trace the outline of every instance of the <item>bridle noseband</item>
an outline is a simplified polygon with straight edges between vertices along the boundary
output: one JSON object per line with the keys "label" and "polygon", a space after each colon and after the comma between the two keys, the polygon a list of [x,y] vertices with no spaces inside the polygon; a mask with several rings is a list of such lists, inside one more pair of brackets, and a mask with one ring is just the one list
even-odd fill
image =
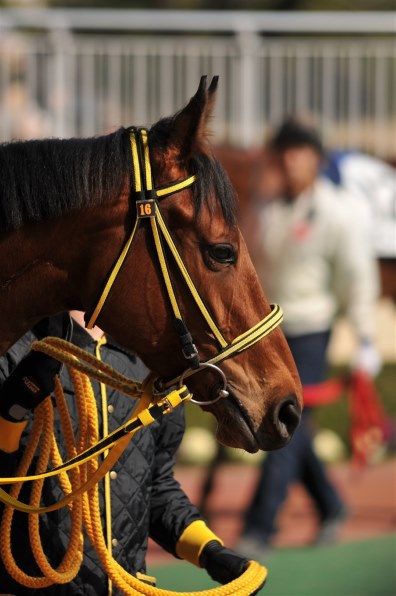
{"label": "bridle noseband", "polygon": [[[283,318],[283,312],[280,306],[272,305],[270,314],[255,325],[230,342],[226,340],[205,304],[189,274],[162,215],[160,208],[160,200],[191,186],[196,180],[196,176],[192,175],[182,180],[168,184],[160,188],[153,188],[147,128],[130,128],[130,135],[134,180],[134,193],[136,200],[137,217],[134,227],[111,272],[96,306],[89,317],[86,326],[89,330],[94,326],[136,236],[139,227],[145,222],[149,222],[152,232],[163,279],[174,317],[174,325],[180,341],[182,353],[189,365],[182,374],[169,381],[159,380],[156,385],[161,391],[175,385],[182,386],[183,380],[204,368],[211,368],[221,376],[222,386],[213,400],[202,402],[191,400],[201,405],[208,405],[228,396],[227,380],[223,372],[218,366],[222,361],[245,350],[267,335],[280,324]],[[192,337],[182,317],[174,289],[164,249],[164,242],[172,255],[185,282],[197,306],[219,345],[219,351],[205,362],[201,362]]]}

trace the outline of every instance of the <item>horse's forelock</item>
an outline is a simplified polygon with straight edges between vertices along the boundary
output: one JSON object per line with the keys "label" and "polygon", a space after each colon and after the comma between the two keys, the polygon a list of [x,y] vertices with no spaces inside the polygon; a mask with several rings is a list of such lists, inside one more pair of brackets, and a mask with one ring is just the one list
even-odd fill
{"label": "horse's forelock", "polygon": [[207,153],[198,153],[190,158],[189,170],[198,177],[194,185],[193,190],[197,214],[206,201],[211,211],[220,206],[225,220],[228,225],[232,226],[236,225],[237,219],[236,213],[237,207],[237,196],[235,191],[227,174],[219,161],[213,156]]}

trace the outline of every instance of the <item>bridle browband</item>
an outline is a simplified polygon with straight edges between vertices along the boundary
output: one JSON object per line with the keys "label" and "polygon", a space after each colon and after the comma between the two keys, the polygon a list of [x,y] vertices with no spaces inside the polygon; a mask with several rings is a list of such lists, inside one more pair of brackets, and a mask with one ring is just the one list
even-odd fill
{"label": "bridle browband", "polygon": [[[118,274],[135,239],[139,228],[146,220],[150,224],[163,279],[174,317],[174,325],[179,338],[183,355],[189,363],[189,367],[179,376],[169,381],[160,381],[157,386],[164,390],[176,384],[181,385],[186,377],[190,376],[199,370],[208,367],[219,373],[222,379],[222,386],[213,400],[198,403],[202,405],[211,404],[223,397],[228,396],[226,377],[218,365],[224,360],[245,350],[267,335],[279,325],[283,318],[283,312],[280,306],[271,304],[271,312],[265,318],[230,342],[226,340],[200,295],[186,268],[160,210],[160,201],[166,197],[192,186],[196,180],[195,174],[160,188],[153,188],[153,183],[148,142],[148,131],[144,128],[130,128],[130,138],[134,179],[133,193],[136,199],[137,218],[134,227],[109,276],[99,299],[86,324],[87,329],[94,327]],[[170,251],[187,286],[197,306],[219,345],[219,351],[205,362],[201,362],[192,337],[184,321],[178,304],[164,250],[164,243]]]}

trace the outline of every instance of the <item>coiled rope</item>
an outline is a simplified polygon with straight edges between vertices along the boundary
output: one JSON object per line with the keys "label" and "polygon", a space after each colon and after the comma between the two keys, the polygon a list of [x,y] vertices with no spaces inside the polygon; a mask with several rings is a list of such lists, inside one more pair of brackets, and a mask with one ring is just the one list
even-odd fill
{"label": "coiled rope", "polygon": [[[110,448],[95,449],[100,442],[99,435],[97,405],[89,377],[140,400],[131,421],[141,420],[140,427],[155,420],[149,412],[153,397],[151,376],[142,383],[128,379],[100,360],[74,345],[57,338],[47,338],[33,344],[32,348],[43,352],[59,360],[67,366],[74,386],[79,422],[77,438],[74,433],[63,390],[59,378],[56,379],[54,395],[60,418],[68,460],[77,462],[65,468],[53,430],[54,412],[51,400],[47,399],[36,408],[31,432],[15,478],[1,478],[0,484],[12,484],[9,494],[0,488],[0,499],[6,504],[0,526],[0,554],[10,576],[23,586],[34,589],[44,588],[54,584],[68,584],[78,574],[83,558],[83,526],[110,581],[128,596],[250,596],[266,581],[267,569],[255,561],[251,561],[242,575],[228,584],[211,589],[195,592],[178,592],[156,588],[141,581],[126,571],[112,556],[104,537],[100,512],[98,483],[118,459],[129,443],[138,429],[124,425],[128,432],[109,442]],[[39,512],[51,511],[66,505],[69,510],[71,529],[68,546],[60,564],[55,569],[49,562],[42,546],[39,530]],[[15,509],[26,511],[28,515],[28,527],[32,553],[43,576],[30,576],[19,567],[12,554],[11,533]],[[40,507],[43,484],[46,477],[54,475],[54,470],[65,496],[59,503],[46,507]],[[34,479],[28,505],[19,501],[18,497],[24,481]],[[172,404],[172,395],[167,395],[170,407],[164,409],[161,414],[171,411],[173,405],[185,401],[189,397],[183,396],[181,388]],[[34,476],[26,476],[37,450],[38,454]],[[98,454],[106,451],[104,461],[99,465]],[[90,453],[82,462],[78,461],[79,454]],[[54,469],[47,473],[49,461]]]}

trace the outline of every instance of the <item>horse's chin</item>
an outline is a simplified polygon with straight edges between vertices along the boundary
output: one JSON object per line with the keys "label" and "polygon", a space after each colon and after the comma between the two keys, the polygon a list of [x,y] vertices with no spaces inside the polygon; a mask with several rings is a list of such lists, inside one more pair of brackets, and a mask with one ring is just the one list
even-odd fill
{"label": "horse's chin", "polygon": [[262,448],[252,427],[247,416],[231,396],[209,407],[202,408],[209,411],[215,416],[218,423],[216,431],[216,438],[222,444],[228,447],[243,449],[250,453],[255,453]]}
{"label": "horse's chin", "polygon": [[243,449],[250,453],[255,453],[260,450],[269,451],[283,447],[289,442],[289,438],[280,437],[269,431],[266,424],[261,425],[257,432],[253,427],[248,414],[231,391],[229,397],[207,408],[215,416],[218,423],[216,431],[216,438],[222,444],[229,447]]}
{"label": "horse's chin", "polygon": [[243,421],[239,422],[237,428],[234,426],[218,420],[218,425],[216,431],[216,437],[219,442],[220,443],[227,447],[243,449],[249,453],[256,453],[260,448],[253,433],[251,431],[248,425]]}

